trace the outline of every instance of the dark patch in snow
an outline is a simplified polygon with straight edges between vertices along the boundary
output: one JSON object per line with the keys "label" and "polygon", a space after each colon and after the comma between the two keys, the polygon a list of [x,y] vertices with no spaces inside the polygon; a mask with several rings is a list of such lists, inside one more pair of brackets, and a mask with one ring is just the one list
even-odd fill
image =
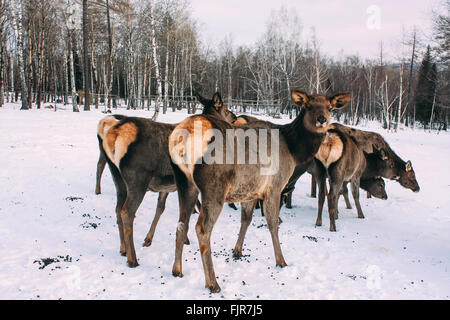
{"label": "dark patch in snow", "polygon": [[316,237],[312,236],[303,236],[303,239],[307,239],[309,240],[317,243],[318,241],[318,239]]}
{"label": "dark patch in snow", "polygon": [[[38,260],[36,260],[32,263],[37,263],[40,265],[39,269],[43,269],[47,266],[53,263],[62,262],[72,262],[72,257],[71,257],[68,255],[64,256],[58,256],[55,258],[42,258]],[[61,267],[56,267],[59,268]]]}
{"label": "dark patch in snow", "polygon": [[81,200],[81,201],[85,200],[81,197],[80,197],[68,196],[70,197],[66,197],[65,200],[68,201],[76,201]]}
{"label": "dark patch in snow", "polygon": [[98,224],[96,223],[84,222],[84,223],[80,225],[83,229],[87,229],[91,228],[96,229],[100,224],[99,222]]}
{"label": "dark patch in snow", "polygon": [[347,277],[353,280],[356,280],[356,277],[358,276],[354,275],[347,275]]}

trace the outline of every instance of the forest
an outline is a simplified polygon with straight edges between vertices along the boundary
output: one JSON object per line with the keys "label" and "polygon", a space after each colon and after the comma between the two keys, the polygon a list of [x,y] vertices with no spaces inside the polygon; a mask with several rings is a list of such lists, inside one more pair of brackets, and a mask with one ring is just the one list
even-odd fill
{"label": "forest", "polygon": [[441,9],[429,13],[434,28],[428,35],[418,26],[404,31],[394,58],[386,59],[384,42],[380,42],[378,56],[371,59],[352,56],[329,57],[321,49],[321,43],[314,30],[305,28],[297,12],[281,7],[273,11],[255,44],[235,46],[231,34],[213,45],[201,38],[201,25],[193,14],[188,0],[150,0],[146,1],[118,0],[0,0],[0,108],[6,102],[21,103],[21,109],[42,108],[45,103],[68,105],[75,112],[99,108],[106,111],[112,108],[147,109],[154,120],[169,110],[184,109],[190,114],[196,111],[195,94],[221,92],[226,104],[236,112],[257,112],[276,117],[280,114],[295,115],[298,111],[290,102],[289,93],[292,88],[300,88],[311,93],[352,92],[353,98],[349,107],[337,115],[338,121],[357,126],[361,121],[376,120],[386,129],[395,131],[400,127],[447,130],[449,122],[449,71],[450,1],[442,1]]}

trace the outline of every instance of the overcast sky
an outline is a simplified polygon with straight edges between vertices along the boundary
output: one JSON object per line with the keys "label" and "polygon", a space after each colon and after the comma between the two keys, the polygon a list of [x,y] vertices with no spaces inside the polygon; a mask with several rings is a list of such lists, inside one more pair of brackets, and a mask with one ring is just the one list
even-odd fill
{"label": "overcast sky", "polygon": [[300,18],[303,25],[302,40],[310,38],[311,32],[311,27],[315,27],[317,37],[321,43],[321,49],[329,55],[338,56],[342,49],[345,54],[358,54],[364,58],[374,58],[378,56],[381,39],[388,58],[393,58],[397,55],[399,50],[398,43],[402,33],[402,28],[410,31],[415,24],[419,29],[431,30],[431,10],[437,7],[439,0],[381,0],[377,1],[357,0],[277,0],[191,0],[192,15],[201,23],[201,34],[204,40],[214,43],[218,43],[226,36],[231,34],[235,45],[251,45],[261,37],[265,30],[265,25],[273,9],[278,9],[282,5],[291,10],[295,10]]}

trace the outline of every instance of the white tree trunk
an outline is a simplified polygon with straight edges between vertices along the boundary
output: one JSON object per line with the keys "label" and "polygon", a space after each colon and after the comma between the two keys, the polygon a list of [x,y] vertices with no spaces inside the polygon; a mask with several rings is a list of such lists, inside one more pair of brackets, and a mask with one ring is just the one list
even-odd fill
{"label": "white tree trunk", "polygon": [[71,80],[71,92],[72,100],[73,112],[79,112],[79,109],[77,101],[77,96],[75,82],[74,62],[72,44],[72,35],[70,31],[68,42],[69,64]]}
{"label": "white tree trunk", "polygon": [[150,0],[149,3],[150,18],[151,30],[151,39],[153,55],[153,62],[155,66],[155,75],[157,83],[157,98],[156,102],[154,115],[152,116],[152,120],[156,120],[159,114],[160,105],[161,101],[162,93],[162,82],[161,78],[159,65],[157,53],[156,36],[155,29],[155,21],[153,11],[153,0]]}
{"label": "white tree trunk", "polygon": [[169,29],[168,18],[166,18],[166,31],[167,35],[166,44],[165,67],[164,88],[164,100],[163,113],[165,114],[167,111],[168,103],[169,83],[169,49],[170,33]]}
{"label": "white tree trunk", "polygon": [[26,66],[25,62],[23,40],[24,35],[23,20],[24,4],[24,0],[19,1],[15,2],[15,6],[13,16],[14,21],[13,25],[16,38],[17,42],[17,46],[18,66],[20,75],[21,87],[21,97],[22,103],[21,110],[28,110],[30,106],[28,104],[28,88],[25,74],[26,72]]}

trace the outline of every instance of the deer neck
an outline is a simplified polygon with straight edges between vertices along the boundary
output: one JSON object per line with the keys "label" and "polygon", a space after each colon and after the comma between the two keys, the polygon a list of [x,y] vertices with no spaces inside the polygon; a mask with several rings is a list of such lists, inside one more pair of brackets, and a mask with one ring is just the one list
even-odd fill
{"label": "deer neck", "polygon": [[305,112],[303,108],[298,117],[291,123],[284,126],[280,129],[281,133],[286,140],[289,149],[294,158],[298,164],[306,163],[312,160],[317,152],[327,133],[320,133],[312,132],[306,129],[303,122]]}

